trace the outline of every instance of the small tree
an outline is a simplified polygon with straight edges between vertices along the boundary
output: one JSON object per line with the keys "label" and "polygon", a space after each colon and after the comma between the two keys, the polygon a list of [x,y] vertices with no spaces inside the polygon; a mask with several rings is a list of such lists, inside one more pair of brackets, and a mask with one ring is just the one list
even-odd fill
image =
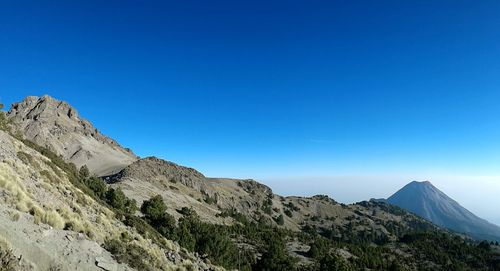
{"label": "small tree", "polygon": [[284,225],[284,218],[282,214],[279,215],[279,216],[275,218],[275,222],[279,225]]}
{"label": "small tree", "polygon": [[[95,177],[90,177],[92,178],[85,179],[85,181],[84,181],[88,188],[89,188],[93,191],[95,195],[101,199],[104,199],[106,196],[107,190],[107,186],[105,182],[99,178]],[[114,197],[116,196],[111,196]]]}
{"label": "small tree", "polygon": [[478,247],[480,248],[488,251],[491,250],[491,246],[489,242],[487,241],[483,241],[479,243]]}
{"label": "small tree", "polygon": [[163,235],[168,238],[172,238],[175,228],[175,218],[171,215],[166,212],[167,208],[161,196],[157,195],[150,199],[143,202],[141,206],[141,211],[144,215],[145,220],[159,232]]}
{"label": "small tree", "polygon": [[80,178],[85,179],[89,178],[90,176],[90,172],[87,166],[85,165],[84,165],[80,168],[79,173]]}
{"label": "small tree", "polygon": [[198,217],[198,215],[195,210],[191,207],[190,208],[186,207],[182,207],[180,210],[176,210],[185,217]]}
{"label": "small tree", "polygon": [[134,199],[128,199],[128,197],[125,206],[125,212],[129,214],[135,214],[135,213],[138,209],[137,205],[137,201]]}
{"label": "small tree", "polygon": [[106,193],[106,199],[107,203],[111,205],[113,207],[119,210],[124,210],[127,200],[126,196],[124,194],[120,188],[114,189],[115,188],[110,188]]}
{"label": "small tree", "polygon": [[351,268],[345,259],[339,256],[335,255],[331,253],[327,253],[324,257],[320,259],[319,264],[319,270],[326,270],[347,271],[351,271],[355,269]]}
{"label": "small tree", "polygon": [[327,242],[322,238],[317,238],[311,245],[311,246],[308,252],[308,255],[313,258],[318,259],[322,258],[326,255],[327,255],[329,250],[329,246]]}
{"label": "small tree", "polygon": [[152,221],[156,221],[160,220],[165,212],[166,212],[167,208],[161,196],[160,195],[156,195],[148,200],[144,201],[141,207],[141,211],[144,215],[147,220]]}
{"label": "small tree", "polygon": [[195,249],[196,243],[196,239],[191,232],[191,224],[189,219],[184,218],[179,221],[179,225],[178,226],[175,230],[175,234],[180,245],[190,251],[194,251]]}
{"label": "small tree", "polygon": [[137,204],[135,200],[127,198],[121,189],[122,188],[113,189],[115,188],[110,188],[105,194],[105,199],[107,203],[116,209],[122,212],[129,214],[133,214],[136,212],[137,208]]}

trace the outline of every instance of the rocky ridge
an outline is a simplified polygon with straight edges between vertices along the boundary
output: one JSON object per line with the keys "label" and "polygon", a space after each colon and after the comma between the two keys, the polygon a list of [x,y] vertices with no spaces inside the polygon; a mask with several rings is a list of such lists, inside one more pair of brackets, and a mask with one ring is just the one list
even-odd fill
{"label": "rocky ridge", "polygon": [[21,101],[13,104],[7,113],[7,117],[11,122],[16,130],[27,139],[32,141],[41,146],[46,147],[52,151],[63,156],[66,160],[73,163],[79,167],[83,165],[87,165],[91,172],[99,176],[108,175],[115,173],[137,160],[137,156],[133,154],[131,150],[122,147],[114,140],[102,134],[88,121],[80,117],[77,111],[67,103],[63,101],[59,101],[46,95],[42,97],[30,96]]}

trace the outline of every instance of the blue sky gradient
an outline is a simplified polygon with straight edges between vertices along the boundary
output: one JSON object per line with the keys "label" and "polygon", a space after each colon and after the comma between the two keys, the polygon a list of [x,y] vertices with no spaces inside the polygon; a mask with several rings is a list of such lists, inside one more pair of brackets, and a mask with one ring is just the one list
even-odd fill
{"label": "blue sky gradient", "polygon": [[[496,185],[500,171],[500,1],[188,1],[1,1],[0,6],[0,98],[2,103],[9,104],[26,96],[47,94],[69,102],[102,131],[142,156],[154,155],[199,169],[206,175],[260,179],[284,194],[325,192],[347,201],[359,200],[368,195],[388,196],[403,184],[417,178],[424,178],[436,183],[444,176],[470,179],[469,184],[487,176]],[[500,224],[493,210],[478,206],[473,210]],[[338,193],[335,180],[347,175],[345,182],[353,184]],[[389,184],[374,191],[372,185],[386,176]],[[477,199],[457,192],[460,201],[474,203]],[[320,189],[312,190],[310,183],[322,179]],[[359,193],[350,195],[355,187]]]}

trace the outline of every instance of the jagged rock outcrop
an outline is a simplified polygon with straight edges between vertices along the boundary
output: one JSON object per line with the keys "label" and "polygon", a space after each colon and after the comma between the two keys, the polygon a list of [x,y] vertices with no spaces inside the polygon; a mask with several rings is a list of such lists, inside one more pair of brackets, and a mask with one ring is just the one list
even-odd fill
{"label": "jagged rock outcrop", "polygon": [[30,96],[18,103],[14,103],[8,112],[7,117],[12,123],[15,129],[28,139],[39,145],[46,147],[56,153],[61,155],[68,161],[72,162],[78,166],[87,165],[91,172],[99,176],[109,175],[117,172],[137,160],[137,156],[132,153],[129,149],[124,148],[112,139],[102,134],[88,121],[80,117],[77,111],[66,102],[57,100],[46,95],[42,97]]}
{"label": "jagged rock outcrop", "polygon": [[178,165],[172,162],[167,161],[154,157],[146,157],[135,162],[125,168],[117,174],[109,178],[109,182],[111,183],[123,178],[135,178],[143,180],[156,180],[161,179],[168,182],[179,182],[192,188],[200,190],[203,189],[206,177],[202,174],[194,169]]}

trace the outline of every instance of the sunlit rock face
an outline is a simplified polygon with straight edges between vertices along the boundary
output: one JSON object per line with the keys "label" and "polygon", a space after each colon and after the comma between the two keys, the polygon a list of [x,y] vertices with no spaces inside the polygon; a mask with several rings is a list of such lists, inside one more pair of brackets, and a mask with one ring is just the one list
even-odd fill
{"label": "sunlit rock face", "polygon": [[88,121],[80,117],[77,111],[66,102],[57,100],[47,95],[42,97],[30,96],[18,103],[13,104],[7,115],[14,125],[15,129],[26,138],[42,146],[46,147],[59,155],[61,155],[68,161],[72,162],[78,166],[87,165],[91,172],[99,176],[109,175],[117,172],[137,160],[137,157],[128,149],[122,147],[114,140],[102,134]]}

